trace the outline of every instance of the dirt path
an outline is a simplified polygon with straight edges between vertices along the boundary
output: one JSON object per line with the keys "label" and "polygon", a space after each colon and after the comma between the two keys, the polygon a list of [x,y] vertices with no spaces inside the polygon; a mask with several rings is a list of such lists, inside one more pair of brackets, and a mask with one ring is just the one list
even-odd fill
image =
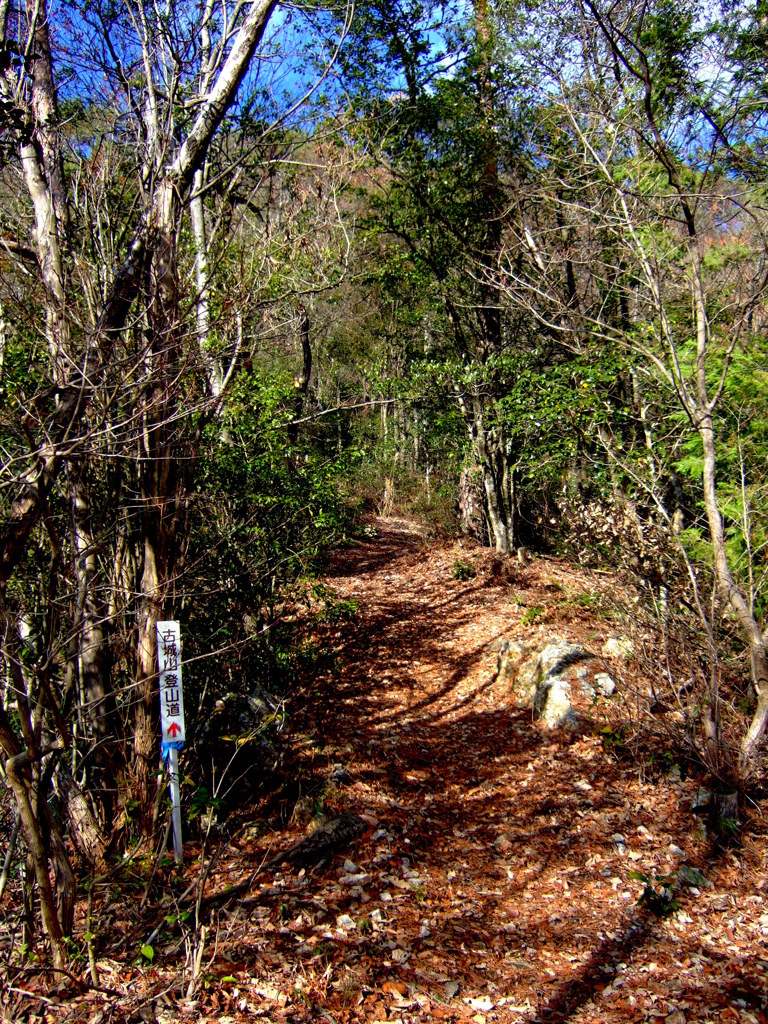
{"label": "dirt path", "polygon": [[[572,734],[542,730],[527,711],[516,710],[496,675],[497,651],[503,639],[563,636],[598,650],[615,625],[585,613],[580,594],[594,595],[602,580],[553,561],[508,567],[483,550],[426,542],[411,523],[379,521],[375,541],[336,554],[327,580],[354,615],[327,631],[323,639],[335,645],[337,660],[325,699],[318,699],[310,729],[328,745],[311,759],[341,762],[351,781],[328,792],[328,803],[363,813],[372,828],[349,854],[346,873],[338,856],[323,894],[328,914],[301,916],[293,937],[310,964],[325,969],[326,989],[313,995],[337,1019],[462,1019],[508,1021],[555,1020],[760,1020],[768,958],[760,874],[745,875],[743,856],[730,855],[713,866],[690,812],[691,788],[678,780],[641,781],[642,771],[622,769],[605,751],[595,727]],[[715,889],[680,890],[678,911],[662,920],[637,908],[644,885],[629,873],[667,875],[686,863],[718,877]],[[471,566],[476,575],[461,582],[457,563]]]}
{"label": "dirt path", "polygon": [[[126,970],[125,961],[103,956],[98,965],[105,991],[125,993],[121,1006],[142,1004],[162,1024],[193,1021],[348,1022],[572,1022],[576,1024],[628,1021],[767,1023],[768,935],[765,821],[757,810],[747,822],[740,847],[715,854],[690,811],[697,783],[648,763],[617,759],[614,744],[632,696],[632,667],[607,662],[618,683],[615,699],[593,704],[580,697],[580,729],[548,731],[517,707],[495,673],[502,640],[545,641],[556,636],[580,642],[596,654],[622,626],[608,617],[600,595],[616,584],[610,578],[541,558],[524,567],[472,546],[426,540],[408,521],[378,521],[375,538],[335,554],[325,581],[335,595],[312,637],[323,673],[305,681],[304,706],[295,702],[290,741],[301,794],[265,827],[262,811],[242,808],[247,825],[218,850],[205,894],[216,894],[206,933],[187,931],[186,945],[171,917],[168,932],[154,937],[154,963]],[[351,812],[364,816],[366,831],[353,845],[308,872],[285,864],[252,878],[253,870],[306,835],[309,811]],[[665,917],[638,906],[644,885],[639,875],[680,883]],[[139,1021],[102,996],[102,1010],[91,1018],[85,1000],[65,1020]],[[199,873],[204,854],[190,842],[186,886]],[[140,947],[147,926],[141,921],[115,948]],[[196,951],[201,965],[193,998],[182,999]],[[225,897],[230,884],[249,886],[245,896]]]}

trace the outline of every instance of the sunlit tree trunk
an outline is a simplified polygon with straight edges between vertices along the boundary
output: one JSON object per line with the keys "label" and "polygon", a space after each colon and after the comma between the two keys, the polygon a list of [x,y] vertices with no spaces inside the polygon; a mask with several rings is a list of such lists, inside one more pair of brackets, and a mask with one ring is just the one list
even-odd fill
{"label": "sunlit tree trunk", "polygon": [[213,348],[210,330],[210,279],[208,263],[208,245],[203,198],[204,178],[204,169],[198,169],[194,174],[193,192],[190,202],[190,216],[195,252],[195,270],[196,288],[195,307],[197,336],[203,363],[206,369],[210,396],[216,403],[221,396],[224,385],[224,375],[221,358]]}
{"label": "sunlit tree trunk", "polygon": [[[483,151],[481,155],[480,206],[485,218],[485,234],[478,260],[481,269],[480,308],[479,312],[480,338],[479,354],[481,363],[500,355],[503,349],[501,291],[498,285],[498,269],[501,250],[503,201],[499,172],[499,159],[496,124],[499,113],[496,109],[493,78],[494,32],[488,0],[475,0],[474,7],[478,70],[478,103]],[[498,397],[491,386],[489,395],[474,400],[475,416],[474,432],[478,461],[482,471],[486,515],[495,550],[499,553],[510,554],[516,546],[515,525],[514,476],[503,426],[498,420],[496,405]]]}
{"label": "sunlit tree trunk", "polygon": [[[145,391],[141,440],[140,477],[142,500],[143,554],[139,605],[136,665],[137,698],[134,715],[134,782],[144,824],[148,826],[158,745],[156,623],[160,617],[173,612],[168,596],[173,563],[180,480],[173,446],[176,428],[170,422],[180,400],[181,353],[188,340],[184,335],[177,306],[176,232],[182,208],[182,200],[203,166],[210,140],[229,107],[276,4],[265,0],[252,3],[231,51],[218,74],[191,129],[162,181],[158,184],[147,219],[146,236],[149,258],[149,274],[146,284],[146,318],[148,377]],[[126,284],[133,280],[133,271],[126,267]]]}

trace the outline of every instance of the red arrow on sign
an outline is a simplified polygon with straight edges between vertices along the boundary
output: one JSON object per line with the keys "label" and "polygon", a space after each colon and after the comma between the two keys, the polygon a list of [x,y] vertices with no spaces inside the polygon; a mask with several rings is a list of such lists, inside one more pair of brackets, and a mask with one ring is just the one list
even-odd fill
{"label": "red arrow on sign", "polygon": [[182,731],[176,722],[172,722],[169,726],[167,731],[169,736],[174,737]]}

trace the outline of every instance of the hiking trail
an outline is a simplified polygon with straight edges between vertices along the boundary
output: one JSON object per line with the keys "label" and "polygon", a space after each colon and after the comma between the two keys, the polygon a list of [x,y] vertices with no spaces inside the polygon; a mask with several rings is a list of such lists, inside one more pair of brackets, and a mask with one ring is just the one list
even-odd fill
{"label": "hiking trail", "polygon": [[[740,848],[714,854],[690,810],[697,784],[674,767],[617,755],[642,676],[635,664],[598,658],[607,638],[621,635],[621,621],[609,611],[618,586],[614,578],[547,557],[523,565],[472,544],[434,539],[409,520],[379,519],[369,540],[333,553],[324,582],[334,595],[312,629],[321,668],[296,700],[290,731],[291,769],[302,784],[294,804],[265,824],[258,812],[217,855],[204,890],[211,907],[204,953],[207,980],[190,1000],[151,995],[168,989],[175,939],[132,988],[154,1002],[157,1021],[393,1022],[575,1022],[768,1022],[768,918],[764,901],[766,878],[765,820],[758,810],[746,825]],[[509,683],[496,676],[502,642],[542,643],[552,636],[584,644],[618,682],[614,697],[596,702],[574,692],[579,727],[549,730],[510,699]],[[278,862],[282,853],[307,835],[309,817],[320,810],[326,817],[360,815],[366,829],[318,867]],[[664,877],[671,887],[666,916],[639,905],[645,883]],[[115,960],[100,964],[105,986],[124,986]],[[188,879],[201,870],[189,858]]]}

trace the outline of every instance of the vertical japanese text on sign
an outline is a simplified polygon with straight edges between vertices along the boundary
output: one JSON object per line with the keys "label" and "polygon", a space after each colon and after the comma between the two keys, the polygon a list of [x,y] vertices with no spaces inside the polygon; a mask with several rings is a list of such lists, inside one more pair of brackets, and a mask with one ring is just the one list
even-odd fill
{"label": "vertical japanese text on sign", "polygon": [[180,632],[179,623],[175,621],[157,622],[158,663],[160,672],[160,688],[162,739],[163,744],[173,743],[180,747],[184,742],[185,736],[181,671],[180,640]]}

